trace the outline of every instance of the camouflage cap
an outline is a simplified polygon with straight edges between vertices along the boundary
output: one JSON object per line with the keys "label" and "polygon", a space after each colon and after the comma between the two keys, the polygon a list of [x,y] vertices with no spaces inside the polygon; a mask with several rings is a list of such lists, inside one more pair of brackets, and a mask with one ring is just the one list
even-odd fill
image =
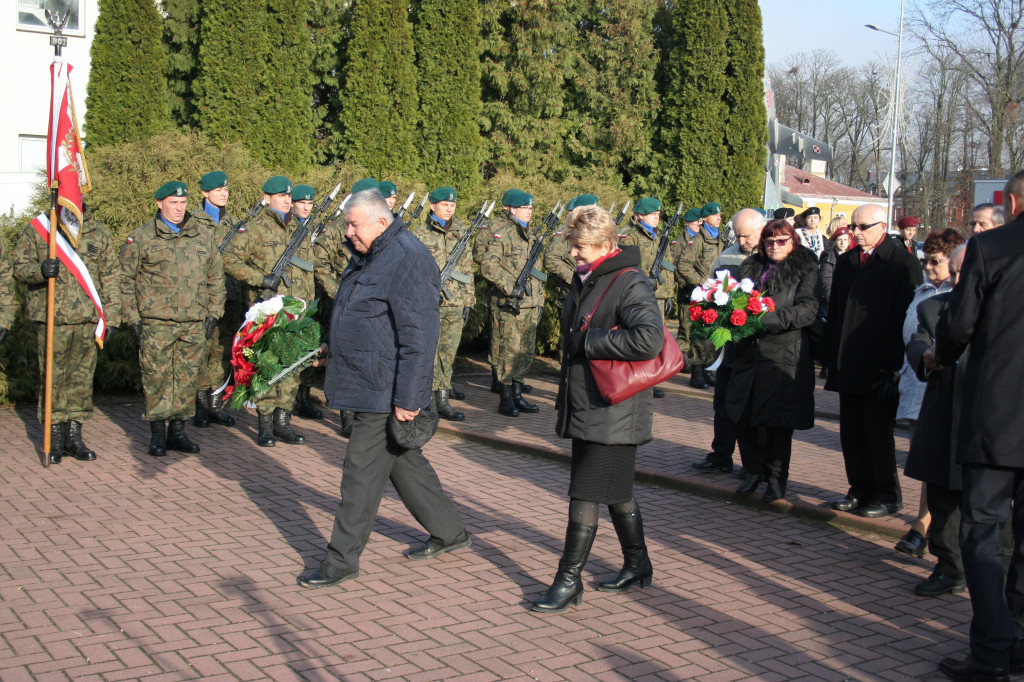
{"label": "camouflage cap", "polygon": [[701,207],[701,218],[713,215],[722,213],[722,208],[720,204],[715,202],[710,202]]}
{"label": "camouflage cap", "polygon": [[598,204],[598,197],[593,194],[582,194],[571,199],[566,206],[566,210],[570,211],[582,206],[594,205]]}
{"label": "camouflage cap", "polygon": [[162,200],[170,196],[186,197],[188,193],[186,184],[179,181],[170,181],[160,186],[154,194],[154,199]]}
{"label": "camouflage cap", "polygon": [[262,188],[263,192],[271,195],[289,193],[292,191],[292,185],[289,179],[284,176],[271,176],[264,184]]}
{"label": "camouflage cap", "polygon": [[228,177],[225,172],[218,170],[207,173],[200,178],[200,189],[203,191],[209,191],[227,186],[228,182]]}
{"label": "camouflage cap", "polygon": [[353,185],[350,192],[353,194],[371,189],[379,191],[379,183],[375,178],[370,177],[359,180]]}
{"label": "camouflage cap", "polygon": [[662,206],[662,202],[658,199],[653,197],[647,197],[637,201],[634,207],[634,213],[640,215],[646,215],[654,213],[660,210]]}
{"label": "camouflage cap", "polygon": [[443,201],[457,201],[457,196],[456,191],[451,187],[446,187],[437,188],[432,192],[430,194],[428,199],[430,203],[437,203]]}
{"label": "camouflage cap", "polygon": [[503,194],[502,201],[502,205],[513,208],[528,206],[533,206],[533,196],[519,189],[509,189]]}
{"label": "camouflage cap", "polygon": [[701,208],[692,208],[687,210],[682,219],[686,223],[695,222],[701,219]]}
{"label": "camouflage cap", "polygon": [[378,185],[378,189],[382,196],[386,198],[397,195],[397,185],[390,181],[381,181]]}
{"label": "camouflage cap", "polygon": [[312,186],[306,185],[296,185],[291,192],[292,201],[313,200],[316,195],[316,190]]}

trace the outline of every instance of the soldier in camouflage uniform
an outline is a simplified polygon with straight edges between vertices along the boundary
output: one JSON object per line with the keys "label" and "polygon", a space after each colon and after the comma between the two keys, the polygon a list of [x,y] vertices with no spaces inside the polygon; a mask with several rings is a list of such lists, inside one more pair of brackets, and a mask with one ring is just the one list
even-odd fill
{"label": "soldier in camouflage uniform", "polygon": [[167,182],[154,193],[158,209],[156,215],[129,235],[121,250],[120,260],[123,277],[123,316],[140,345],[140,363],[146,406],[145,417],[151,425],[150,456],[165,456],[167,449],[195,453],[200,448],[185,435],[184,422],[195,413],[193,398],[207,343],[213,337],[218,320],[223,316],[226,296],[223,264],[215,237],[187,211],[187,186],[181,182]]}
{"label": "soldier in camouflage uniform", "polygon": [[[676,280],[680,288],[680,299],[688,304],[692,290],[713,275],[710,269],[725,245],[719,235],[721,220],[721,207],[718,203],[710,202],[700,209],[701,225],[693,236],[692,241],[681,250],[675,265]],[[714,385],[714,379],[704,368],[714,360],[703,341],[689,341],[689,356],[692,361],[690,386],[703,389]],[[688,314],[680,317],[688,320]],[[688,224],[686,234],[690,234]]]}
{"label": "soldier in camouflage uniform", "polygon": [[[435,404],[439,415],[447,420],[464,421],[465,414],[452,408],[449,401],[449,396],[462,400],[465,396],[461,392],[457,393],[452,388],[453,366],[465,323],[475,303],[472,248],[467,247],[457,262],[449,280],[443,284],[440,306],[440,335],[435,357],[433,384]],[[412,227],[411,233],[427,246],[440,270],[444,269],[454,248],[469,227],[454,215],[457,203],[456,191],[450,187],[440,187],[429,194],[430,211],[426,218]]]}
{"label": "soldier in camouflage uniform", "polygon": [[[566,287],[570,286],[576,267],[576,262],[571,256],[569,244],[564,237],[563,226],[554,232],[545,251],[543,259],[543,267],[550,275],[554,275]],[[572,198],[566,205],[567,213],[565,219],[566,224],[571,213],[577,207],[598,204],[598,196],[591,194],[583,194]]]}
{"label": "soldier in camouflage uniform", "polygon": [[[97,455],[82,441],[82,424],[91,417],[93,410],[93,380],[100,343],[96,337],[99,314],[90,296],[68,268],[60,268],[58,259],[48,260],[48,242],[30,223],[20,234],[13,251],[13,269],[9,265],[5,255],[0,254],[0,324],[6,333],[14,318],[11,275],[27,285],[25,304],[28,320],[35,323],[41,385],[45,379],[47,277],[55,278],[55,291],[50,463],[58,463],[65,454],[82,461],[94,460]],[[111,236],[103,224],[96,220],[88,208],[84,206],[83,221],[77,231],[61,223],[58,230],[82,260],[97,290],[107,324],[104,335],[108,340],[122,321],[121,270]],[[38,420],[43,423],[43,391],[39,392]]]}
{"label": "soldier in camouflage uniform", "polygon": [[394,209],[397,199],[397,187],[395,183],[388,181],[382,181],[378,183],[378,190],[384,198],[389,210],[391,210],[394,216]]}
{"label": "soldier in camouflage uniform", "polygon": [[14,280],[12,266],[5,247],[4,241],[0,238],[0,344],[3,340],[13,324],[16,313],[16,307],[14,303]]}
{"label": "soldier in camouflage uniform", "polygon": [[[684,228],[676,240],[670,245],[671,260],[673,264],[677,263],[683,250],[691,246],[699,233],[701,224],[700,213],[700,208],[690,208],[683,216],[682,220]],[[680,314],[677,336],[677,342],[684,354],[686,360],[681,374],[691,374],[693,359],[689,352],[690,346],[689,330],[692,324],[687,314]],[[680,282],[677,271],[675,275],[675,279],[677,298],[681,310],[685,310],[689,304],[690,290],[686,290],[685,283]]]}
{"label": "soldier in camouflage uniform", "polygon": [[[323,418],[323,413],[313,403],[310,398],[310,390],[315,377],[315,370],[312,366],[304,369],[299,373],[299,385],[293,411],[296,415],[304,418],[318,420]],[[315,188],[308,185],[296,185],[292,191],[292,213],[305,225],[312,211],[316,194]],[[316,318],[322,319],[319,309]],[[314,286],[314,299],[316,295]]]}
{"label": "soldier in camouflage uniform", "polygon": [[[237,281],[225,275],[226,298],[224,315],[219,321],[212,337],[208,340],[198,378],[196,391],[194,425],[202,428],[209,427],[211,423],[229,426],[235,425],[235,419],[223,410],[223,401],[220,395],[213,395],[213,391],[221,387],[231,371],[230,357],[233,338],[244,317],[243,299],[244,291]],[[226,207],[229,198],[228,177],[223,171],[211,171],[200,178],[201,200],[190,215],[213,235],[218,247],[228,232],[235,228],[238,219],[228,213]]]}
{"label": "soldier in camouflage uniform", "polygon": [[474,248],[474,257],[480,268],[480,273],[489,284],[489,300],[491,315],[491,341],[489,359],[496,371],[500,394],[499,414],[516,417],[521,412],[536,413],[540,408],[521,397],[523,380],[533,361],[539,313],[543,305],[544,292],[541,279],[532,276],[528,292],[514,290],[518,276],[525,266],[535,240],[528,226],[533,212],[533,196],[520,190],[510,189],[502,197],[503,212],[485,226],[486,232],[477,239]]}
{"label": "soldier in camouflage uniform", "polygon": [[[266,181],[263,188],[267,209],[245,227],[234,239],[224,255],[224,268],[229,275],[250,286],[247,304],[250,306],[258,300],[262,291],[289,295],[309,301],[315,298],[313,245],[306,238],[287,269],[292,286],[287,286],[280,277],[270,273],[286,249],[292,236],[292,186],[287,177],[273,176]],[[291,410],[297,396],[299,378],[294,374],[279,382],[264,396],[256,400],[258,421],[258,445],[266,447],[275,446],[277,437],[289,445],[305,443],[305,438],[294,431],[290,426]]]}

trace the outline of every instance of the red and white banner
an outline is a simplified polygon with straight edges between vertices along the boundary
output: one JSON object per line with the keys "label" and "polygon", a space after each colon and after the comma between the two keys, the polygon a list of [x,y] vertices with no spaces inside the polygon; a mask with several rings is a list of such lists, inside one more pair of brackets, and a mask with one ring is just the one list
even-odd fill
{"label": "red and white banner", "polygon": [[51,65],[51,101],[47,148],[47,184],[51,189],[54,181],[58,181],[58,203],[61,208],[59,220],[70,229],[71,238],[77,241],[78,227],[83,222],[82,194],[90,190],[91,186],[83,153],[81,140],[73,103],[69,77],[72,67],[57,57]]}
{"label": "red and white banner", "polygon": [[[56,234],[57,250],[57,257],[69,270],[89,297],[97,310],[100,318],[95,331],[96,342],[102,349],[104,335],[107,325],[102,303],[94,282],[84,262],[59,229]],[[43,241],[49,243],[49,220],[46,214],[41,214],[30,222]]]}

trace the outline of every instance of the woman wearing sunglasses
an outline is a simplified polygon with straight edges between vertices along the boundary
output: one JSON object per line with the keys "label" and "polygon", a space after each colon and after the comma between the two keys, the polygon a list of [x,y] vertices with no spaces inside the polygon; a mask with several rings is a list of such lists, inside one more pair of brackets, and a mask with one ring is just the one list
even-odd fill
{"label": "woman wearing sunglasses", "polygon": [[769,502],[784,498],[788,479],[793,430],[812,428],[814,404],[814,372],[809,334],[819,310],[818,281],[818,260],[814,252],[801,245],[795,228],[783,220],[774,220],[764,227],[757,253],[744,261],[737,275],[737,279],[750,278],[757,289],[774,299],[776,308],[760,317],[767,333],[737,342],[733,371],[728,388],[726,406],[730,419],[734,422],[746,477],[736,492],[744,495],[754,493],[763,481],[768,481],[763,500]]}

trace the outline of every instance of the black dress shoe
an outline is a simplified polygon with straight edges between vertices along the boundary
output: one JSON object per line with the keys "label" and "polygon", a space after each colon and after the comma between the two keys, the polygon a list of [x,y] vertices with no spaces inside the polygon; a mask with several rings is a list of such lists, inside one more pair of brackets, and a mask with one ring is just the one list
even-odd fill
{"label": "black dress shoe", "polygon": [[745,495],[750,494],[757,490],[757,489],[765,477],[761,474],[749,474],[746,478],[736,490],[736,493],[740,495]]}
{"label": "black dress shoe", "polygon": [[833,509],[845,512],[849,512],[856,509],[860,506],[860,502],[857,498],[850,495],[847,496],[832,503]]}
{"label": "black dress shoe", "polygon": [[966,591],[966,584],[963,578],[954,578],[935,571],[929,578],[915,586],[915,594],[920,596],[931,597],[939,596],[946,593],[953,594],[959,594]]}
{"label": "black dress shoe", "polygon": [[471,540],[465,530],[451,543],[446,545],[440,538],[432,537],[420,547],[406,553],[407,558],[417,560],[434,558],[448,552],[471,546]]}
{"label": "black dress shoe", "polygon": [[878,518],[893,515],[903,509],[903,505],[899,503],[890,503],[888,504],[875,501],[867,503],[862,505],[857,508],[855,513],[860,516],[868,518]]}
{"label": "black dress shoe", "polygon": [[900,541],[894,546],[894,550],[908,555],[920,558],[924,556],[927,540],[922,534],[911,528]]}
{"label": "black dress shoe", "polygon": [[664,390],[659,388],[653,388],[653,397],[657,399],[659,399],[664,398],[665,394]]}
{"label": "black dress shoe", "polygon": [[732,463],[722,464],[714,462],[708,459],[706,459],[699,462],[691,462],[690,466],[697,471],[707,473],[717,472],[726,473],[731,473],[733,469]]}
{"label": "black dress shoe", "polygon": [[988,666],[976,662],[969,655],[965,660],[959,661],[949,658],[943,659],[940,664],[940,670],[947,675],[950,679],[962,682],[1009,682],[1009,674],[1007,669]]}
{"label": "black dress shoe", "polygon": [[359,575],[359,570],[351,571],[334,566],[325,560],[315,569],[300,576],[298,581],[303,587],[312,588],[322,588],[329,587],[350,580],[357,578]]}

